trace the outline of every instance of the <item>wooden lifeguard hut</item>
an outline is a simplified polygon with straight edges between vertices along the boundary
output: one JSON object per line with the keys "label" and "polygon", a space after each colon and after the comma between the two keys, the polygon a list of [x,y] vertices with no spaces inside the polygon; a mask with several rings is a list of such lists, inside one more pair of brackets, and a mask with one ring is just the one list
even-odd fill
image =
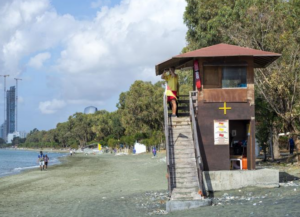
{"label": "wooden lifeguard hut", "polygon": [[[175,189],[193,188],[190,195],[195,195],[196,188],[202,192],[205,192],[205,186],[209,188],[209,184],[205,177],[205,172],[215,171],[246,170],[255,170],[255,109],[254,86],[254,68],[265,68],[282,55],[280,54],[247,48],[226,44],[219,44],[208,47],[175,56],[166,61],[156,65],[156,75],[161,75],[166,68],[173,67],[179,69],[192,67],[198,63],[201,82],[201,88],[197,90],[195,85],[189,96],[190,118],[172,118],[168,117],[167,107],[165,103],[165,130],[167,146],[167,160],[169,177],[169,188],[171,196],[175,199],[174,194],[181,191]],[[191,171],[196,170],[193,174],[198,178],[193,185],[187,185],[193,181],[184,176],[181,182],[179,177],[183,175],[180,171],[188,170]],[[191,126],[184,128],[183,125]],[[193,196],[187,198],[192,200]],[[194,84],[195,82],[195,72],[194,74]],[[182,134],[186,134],[185,139]],[[185,129],[181,132],[180,133],[180,129]],[[192,150],[190,153],[186,150]],[[188,128],[191,129],[188,133]]]}

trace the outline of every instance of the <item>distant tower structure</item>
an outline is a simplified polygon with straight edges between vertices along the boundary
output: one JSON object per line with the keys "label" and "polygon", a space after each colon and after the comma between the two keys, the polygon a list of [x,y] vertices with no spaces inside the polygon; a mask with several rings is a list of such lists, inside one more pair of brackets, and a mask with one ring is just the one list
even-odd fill
{"label": "distant tower structure", "polygon": [[7,134],[14,133],[15,129],[16,120],[15,113],[15,102],[16,104],[15,97],[15,86],[11,86],[9,90],[7,90],[6,95],[6,105],[7,109],[6,111],[7,129],[5,137]]}
{"label": "distant tower structure", "polygon": [[7,129],[6,125],[7,127],[6,114],[6,77],[10,76],[8,75],[0,75],[1,76],[5,77],[4,78],[4,101],[3,105],[4,109],[3,107],[4,112],[3,115],[3,130],[2,137],[6,142],[7,134]]}
{"label": "distant tower structure", "polygon": [[93,106],[88,106],[90,107],[86,107],[84,110],[84,114],[93,114],[97,111],[99,110],[97,108]]}
{"label": "distant tower structure", "polygon": [[19,131],[18,130],[18,81],[23,80],[19,78],[13,78],[16,80],[16,84],[15,97],[15,132]]}

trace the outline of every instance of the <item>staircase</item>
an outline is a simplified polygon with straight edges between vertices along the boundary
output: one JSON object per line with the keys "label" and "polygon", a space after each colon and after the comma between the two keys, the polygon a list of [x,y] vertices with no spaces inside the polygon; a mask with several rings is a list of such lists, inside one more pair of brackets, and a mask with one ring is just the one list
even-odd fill
{"label": "staircase", "polygon": [[178,95],[177,106],[177,112],[176,112],[178,117],[188,117],[190,116],[189,109],[190,111],[189,104],[189,95],[180,95],[179,97]]}
{"label": "staircase", "polygon": [[201,195],[197,193],[200,190],[199,185],[195,154],[195,150],[193,141],[193,137],[190,119],[189,117],[180,117],[176,118],[169,118],[169,142],[170,164],[171,170],[170,174],[171,190],[171,200],[195,200],[202,199]]}

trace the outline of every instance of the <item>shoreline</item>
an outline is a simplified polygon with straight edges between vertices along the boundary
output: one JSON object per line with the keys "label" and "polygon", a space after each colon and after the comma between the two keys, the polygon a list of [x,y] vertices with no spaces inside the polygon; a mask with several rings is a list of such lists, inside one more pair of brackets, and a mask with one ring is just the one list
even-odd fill
{"label": "shoreline", "polygon": [[[14,148],[17,150],[22,150],[35,151],[40,152],[38,151],[43,151],[44,154],[44,152],[57,153],[69,153],[69,150],[63,149],[64,150],[58,149],[44,148],[40,149],[39,147],[39,149],[31,148]],[[13,149],[12,147],[11,149]]]}
{"label": "shoreline", "polygon": [[[39,164],[34,160],[34,164],[25,166],[19,165],[7,171],[3,171],[0,175],[0,180],[5,177],[13,176],[24,173],[24,172],[34,170],[39,168]],[[63,155],[59,156],[55,156],[54,158],[50,159],[49,163],[48,168],[53,166],[58,165],[63,163],[63,158],[67,157],[69,155]],[[38,154],[39,151],[34,149],[20,149],[6,148],[2,150],[15,151],[33,152]],[[66,152],[52,152],[47,150],[47,152],[45,151],[47,153],[52,153],[63,154]]]}

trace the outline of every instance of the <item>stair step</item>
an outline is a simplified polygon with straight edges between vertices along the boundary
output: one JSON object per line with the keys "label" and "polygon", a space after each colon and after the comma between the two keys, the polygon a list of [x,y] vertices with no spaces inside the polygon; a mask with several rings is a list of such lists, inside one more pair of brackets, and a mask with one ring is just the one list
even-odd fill
{"label": "stair step", "polygon": [[175,143],[173,144],[188,143],[194,144],[192,143],[194,142],[192,138],[188,138],[178,137],[177,139],[176,137],[174,141],[174,138],[170,138],[172,139],[168,141]]}
{"label": "stair step", "polygon": [[196,167],[196,162],[192,162],[188,163],[175,163],[174,167],[175,165],[175,169],[179,168],[183,168]]}
{"label": "stair step", "polygon": [[189,111],[190,107],[189,109],[189,106],[178,106],[178,110],[187,111]]}
{"label": "stair step", "polygon": [[179,201],[184,200],[193,200],[193,197],[190,195],[172,194],[171,196],[171,200],[181,200]]}
{"label": "stair step", "polygon": [[192,166],[194,167],[180,168],[176,168],[175,172],[176,170],[176,173],[180,174],[178,173],[189,174],[193,173],[191,174],[195,173],[196,175],[197,168],[196,170],[196,166]]}
{"label": "stair step", "polygon": [[170,159],[174,159],[174,160],[182,158],[182,159],[189,158],[195,158],[195,154],[193,153],[185,153],[181,154],[177,153],[177,154],[171,157]]}
{"label": "stair step", "polygon": [[198,182],[198,177],[196,176],[191,176],[189,177],[176,177],[176,183],[179,182]]}
{"label": "stair step", "polygon": [[190,133],[190,135],[186,134],[180,134],[176,135],[170,135],[170,136],[169,138],[173,141],[175,142],[180,141],[185,141],[189,140],[193,141],[193,137]]}
{"label": "stair step", "polygon": [[193,139],[192,135],[184,134],[180,134],[179,135],[175,135],[168,137],[171,139],[169,140],[173,142],[186,141],[193,141]]}
{"label": "stair step", "polygon": [[191,173],[179,173],[173,174],[169,177],[173,178],[171,179],[179,182],[185,182],[198,181],[198,174],[195,172]]}
{"label": "stair step", "polygon": [[170,118],[172,125],[188,125],[192,122],[190,122],[190,118],[188,117],[172,117]]}
{"label": "stair step", "polygon": [[191,142],[187,140],[183,140],[179,141],[177,140],[175,144],[178,146],[186,146],[190,145],[194,147],[194,144],[192,140]]}
{"label": "stair step", "polygon": [[189,187],[187,188],[198,187],[199,186],[198,182],[176,182],[176,187]]}
{"label": "stair step", "polygon": [[169,125],[170,129],[175,130],[186,130],[187,129],[192,130],[190,123],[189,125],[174,125],[170,126]]}
{"label": "stair step", "polygon": [[190,127],[191,126],[191,122],[189,121],[184,121],[182,122],[170,122],[169,121],[168,126],[171,128],[176,126],[177,127]]}
{"label": "stair step", "polygon": [[174,129],[171,131],[169,131],[169,134],[173,136],[184,135],[188,134],[186,135],[192,135],[192,132],[194,132],[190,129],[181,129],[183,130],[178,129],[180,130]]}
{"label": "stair step", "polygon": [[178,178],[176,177],[181,178],[194,177],[198,177],[198,174],[196,168],[193,169],[195,170],[188,172],[178,172],[176,171],[174,175],[175,178]]}
{"label": "stair step", "polygon": [[189,117],[190,115],[190,113],[180,113],[176,116],[181,117]]}
{"label": "stair step", "polygon": [[189,149],[174,149],[174,151],[175,157],[176,155],[185,154],[194,154],[195,152],[193,148]]}
{"label": "stair step", "polygon": [[176,141],[174,145],[176,146],[174,147],[193,147],[194,149],[194,143],[187,140],[183,140],[185,141]]}
{"label": "stair step", "polygon": [[171,200],[201,200],[204,198],[196,192],[192,192],[190,193],[184,194],[180,194],[176,193],[171,195]]}
{"label": "stair step", "polygon": [[194,148],[194,143],[192,142],[187,141],[189,140],[185,140],[183,141],[178,141],[180,142],[177,141],[175,142],[174,147],[181,147],[186,148],[191,147],[189,148]]}
{"label": "stair step", "polygon": [[175,193],[185,193],[198,192],[199,187],[198,189],[198,187],[186,188],[179,188],[177,187],[173,189],[172,194]]}
{"label": "stair step", "polygon": [[189,103],[189,100],[180,100],[179,98],[178,103],[178,104],[187,103]]}
{"label": "stair step", "polygon": [[179,150],[192,149],[193,150],[194,149],[194,145],[188,145],[184,146],[176,145],[176,142],[174,146],[173,145],[174,150]]}
{"label": "stair step", "polygon": [[173,128],[171,132],[169,133],[174,135],[183,134],[192,134],[192,129],[191,128],[179,129]]}
{"label": "stair step", "polygon": [[173,141],[177,142],[178,140],[179,139],[184,141],[189,140],[193,140],[193,137],[191,132],[189,133],[184,133],[172,134],[170,135],[170,139],[173,139]]}
{"label": "stair step", "polygon": [[[176,168],[175,171],[174,175],[171,175],[175,177],[175,178],[178,177],[194,177],[192,176],[198,177],[198,175],[196,167],[195,166],[192,170],[186,171],[176,171],[179,169],[183,169],[181,168]],[[188,168],[183,168],[186,169]]]}
{"label": "stair step", "polygon": [[179,117],[175,118],[174,120],[179,121],[189,121],[189,118],[177,118]]}
{"label": "stair step", "polygon": [[177,159],[176,157],[175,162],[175,164],[188,163],[192,163],[196,162],[196,159],[194,158],[179,158]]}

